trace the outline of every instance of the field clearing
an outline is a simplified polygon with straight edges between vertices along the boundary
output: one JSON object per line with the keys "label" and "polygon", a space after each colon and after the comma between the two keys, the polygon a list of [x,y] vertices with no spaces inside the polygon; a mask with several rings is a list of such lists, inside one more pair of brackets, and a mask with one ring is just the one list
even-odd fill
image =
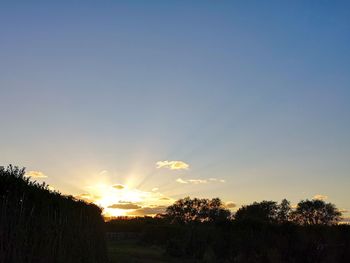
{"label": "field clearing", "polygon": [[187,262],[182,259],[178,259],[169,257],[170,256],[165,255],[165,250],[158,246],[149,246],[134,242],[119,242],[109,241],[108,243],[107,241],[108,255],[111,263],[123,262],[128,263],[162,263],[169,262],[174,263]]}

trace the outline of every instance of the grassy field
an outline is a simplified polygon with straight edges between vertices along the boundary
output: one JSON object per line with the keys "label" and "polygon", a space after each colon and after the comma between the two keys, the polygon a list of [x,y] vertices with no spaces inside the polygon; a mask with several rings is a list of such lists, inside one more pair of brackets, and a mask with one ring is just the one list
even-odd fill
{"label": "grassy field", "polygon": [[166,256],[163,248],[155,246],[142,245],[138,243],[134,242],[116,242],[110,241],[107,243],[108,249],[108,255],[111,263],[123,262],[124,263],[163,263],[167,262],[176,263],[184,262],[184,260],[173,258]]}

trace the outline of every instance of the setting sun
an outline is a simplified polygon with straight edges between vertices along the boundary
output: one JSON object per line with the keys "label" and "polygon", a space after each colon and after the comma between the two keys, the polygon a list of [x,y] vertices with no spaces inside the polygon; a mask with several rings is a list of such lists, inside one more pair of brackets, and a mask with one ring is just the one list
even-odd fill
{"label": "setting sun", "polygon": [[128,216],[139,216],[143,214],[148,215],[154,215],[162,211],[164,205],[169,204],[173,201],[173,199],[165,196],[157,191],[142,191],[134,188],[130,188],[126,185],[120,184],[113,184],[97,183],[85,187],[86,192],[78,195],[75,197],[85,201],[94,203],[103,209],[103,214],[105,217]]}

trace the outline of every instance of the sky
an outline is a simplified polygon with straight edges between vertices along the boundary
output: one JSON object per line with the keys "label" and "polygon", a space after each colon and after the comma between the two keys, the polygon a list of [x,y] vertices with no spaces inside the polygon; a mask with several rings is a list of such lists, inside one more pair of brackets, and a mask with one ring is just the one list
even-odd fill
{"label": "sky", "polygon": [[186,196],[206,198],[219,197],[233,209],[255,201],[289,199],[293,205],[303,199],[319,198],[334,203],[349,217],[350,201],[350,3],[346,1],[151,1],[0,1],[0,166],[11,164],[26,167],[28,175],[40,182],[44,181],[60,192],[93,201],[105,208],[106,215],[131,215],[154,214],[178,199]]}

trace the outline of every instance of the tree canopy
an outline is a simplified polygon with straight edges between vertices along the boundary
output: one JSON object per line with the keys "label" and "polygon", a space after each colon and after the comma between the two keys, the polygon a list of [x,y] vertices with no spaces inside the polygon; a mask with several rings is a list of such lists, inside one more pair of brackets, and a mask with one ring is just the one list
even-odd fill
{"label": "tree canopy", "polygon": [[272,201],[253,202],[255,203],[241,207],[235,214],[235,220],[240,221],[248,221],[270,223],[276,223],[280,224],[288,222],[292,222],[301,225],[332,225],[338,223],[341,218],[341,212],[336,208],[334,204],[328,203],[322,200],[301,200],[293,211],[290,205],[290,202],[284,199],[279,203]]}
{"label": "tree canopy", "polygon": [[224,207],[224,205],[219,198],[208,199],[204,199],[185,197],[187,198],[180,199],[166,209],[166,216],[174,222],[188,223],[193,222],[216,222],[225,221],[229,219],[231,215],[230,211]]}
{"label": "tree canopy", "polygon": [[298,224],[303,225],[331,225],[335,224],[339,222],[341,218],[341,212],[337,209],[335,205],[331,203],[327,203],[322,200],[301,200],[298,204],[295,210],[291,213],[291,217],[292,221]]}
{"label": "tree canopy", "polygon": [[235,216],[235,220],[240,221],[251,221],[258,222],[273,223],[277,221],[278,210],[278,206],[277,202],[273,201],[263,201],[261,202],[254,202],[253,204],[249,205],[243,206],[236,212]]}

